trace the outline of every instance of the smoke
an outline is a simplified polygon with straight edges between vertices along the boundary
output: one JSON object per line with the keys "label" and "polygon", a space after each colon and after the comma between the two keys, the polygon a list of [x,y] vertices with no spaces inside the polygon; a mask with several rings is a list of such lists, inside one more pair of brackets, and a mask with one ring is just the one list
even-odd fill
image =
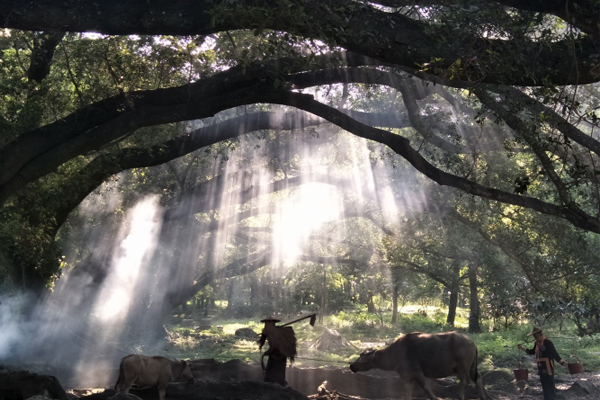
{"label": "smoke", "polygon": [[0,360],[6,360],[12,355],[18,355],[19,351],[18,345],[22,338],[33,328],[32,323],[28,322],[22,315],[21,312],[26,304],[30,304],[33,300],[26,295],[20,294],[12,296],[0,296],[0,332],[3,332],[0,336]]}
{"label": "smoke", "polygon": [[[99,199],[118,209],[119,200],[103,194],[89,197],[78,210],[77,218],[88,223],[83,224],[84,237],[71,237],[72,241],[78,244],[70,249],[81,248],[94,249],[75,267],[65,271],[52,292],[48,293],[44,299],[36,299],[26,294],[1,299],[0,326],[0,362],[10,364],[48,363],[55,367],[62,379],[83,382],[80,373],[89,370],[89,362],[93,360],[95,371],[99,368],[114,369],[118,364],[118,359],[128,352],[118,347],[124,320],[130,310],[138,287],[147,284],[148,275],[142,270],[154,253],[162,219],[162,209],[158,206],[158,196],[144,197],[127,212],[117,226],[98,224],[96,219],[102,214],[107,215],[106,208],[97,208]],[[66,258],[71,260],[81,254],[68,254]],[[80,231],[75,229],[70,235],[78,235]],[[32,310],[31,304],[36,304]]]}

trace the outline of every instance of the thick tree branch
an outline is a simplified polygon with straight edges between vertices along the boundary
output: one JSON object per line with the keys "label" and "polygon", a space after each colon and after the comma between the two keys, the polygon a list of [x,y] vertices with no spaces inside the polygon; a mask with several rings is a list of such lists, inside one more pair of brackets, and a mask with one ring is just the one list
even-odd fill
{"label": "thick tree branch", "polygon": [[600,156],[600,142],[582,131],[568,121],[562,116],[536,99],[529,96],[522,91],[516,88],[508,87],[510,88],[489,88],[516,103],[526,106],[535,115],[543,115],[545,120],[562,133],[567,138],[579,144],[588,150]]}
{"label": "thick tree branch", "polygon": [[[555,165],[547,153],[549,153],[548,144],[544,142],[543,135],[536,123],[531,122],[527,123],[520,118],[517,111],[512,107],[510,102],[507,104],[495,99],[490,96],[488,92],[477,89],[474,91],[483,104],[498,115],[516,132],[526,141],[542,166],[546,174],[556,189],[560,202],[575,213],[581,212],[580,208],[572,197],[566,184],[556,170]],[[588,175],[594,181],[598,180],[593,171],[588,170]],[[534,102],[531,106],[537,106]],[[598,199],[595,200],[597,205]]]}
{"label": "thick tree branch", "polygon": [[526,107],[535,115],[543,114],[545,119],[549,123],[569,139],[579,144],[586,149],[600,156],[600,142],[590,135],[583,132],[563,117],[553,110],[543,104],[538,100],[528,95],[518,88],[506,86],[491,85],[482,83],[466,82],[454,79],[446,79],[438,77],[410,68],[403,68],[403,70],[426,81],[441,85],[457,88],[467,89],[472,91],[477,90],[494,92],[512,101],[516,104],[520,104]]}
{"label": "thick tree branch", "polygon": [[441,284],[446,287],[450,287],[448,281],[434,272],[418,264],[406,259],[397,259],[394,261],[405,266],[404,268],[408,270],[419,274],[423,274],[429,277],[433,280]]}
{"label": "thick tree branch", "polygon": [[[233,68],[197,82],[174,88],[141,91],[115,96],[89,105],[55,122],[23,134],[0,149],[0,203],[21,187],[53,171],[71,158],[99,150],[106,145],[122,138],[141,127],[208,117],[218,112],[235,106],[260,102],[260,93],[265,93],[272,89],[269,85],[277,74],[278,63],[263,64],[257,63],[247,68]],[[286,67],[292,71],[305,68],[287,60],[279,60],[279,67]],[[316,63],[332,60],[321,57]],[[388,119],[387,123],[394,124],[394,119]],[[363,57],[360,62],[368,62]]]}
{"label": "thick tree branch", "polygon": [[38,34],[34,40],[34,47],[32,51],[30,66],[27,73],[29,79],[38,83],[42,82],[49,74],[52,60],[55,51],[65,34],[64,32],[43,32]]}
{"label": "thick tree branch", "polygon": [[[278,92],[274,91],[268,96],[262,97],[262,101],[294,106],[314,114],[329,121],[358,136],[376,141],[386,145],[408,161],[418,170],[439,184],[451,186],[480,197],[529,208],[545,214],[565,218],[578,227],[595,232],[600,233],[600,221],[575,208],[567,208],[537,199],[483,186],[467,179],[444,172],[430,163],[414,149],[410,145],[409,141],[401,136],[362,124],[339,111],[315,101],[311,96],[296,93]],[[161,148],[155,153],[142,154],[135,157],[136,161],[145,160],[146,165],[151,161],[157,165],[160,158],[166,158],[165,148]],[[199,141],[213,142],[242,134],[240,131],[209,138],[203,138]],[[169,148],[176,149],[173,143]],[[190,142],[198,139],[189,138]],[[149,155],[153,154],[156,158]]]}
{"label": "thick tree branch", "polygon": [[[517,42],[477,37],[464,37],[463,31],[447,32],[448,27],[441,27],[422,21],[417,21],[400,14],[386,13],[374,7],[364,7],[342,0],[321,1],[317,0],[307,1],[301,13],[280,9],[276,0],[264,0],[260,2],[239,0],[232,4],[225,2],[215,8],[210,0],[183,0],[175,2],[148,2],[144,0],[130,0],[125,3],[119,0],[106,0],[99,2],[76,0],[65,2],[58,0],[43,0],[27,3],[17,0],[5,0],[0,5],[0,27],[29,30],[50,30],[80,32],[92,31],[106,34],[189,35],[204,35],[238,29],[272,29],[343,46],[347,49],[385,62],[413,68],[417,65],[425,65],[435,61],[437,74],[444,75],[460,61],[463,69],[453,72],[462,80],[521,85],[540,85],[545,80],[557,84],[588,83],[600,80],[596,43],[590,38],[541,44],[523,39]],[[513,58],[504,67],[498,66],[499,54],[512,54],[515,48],[528,57],[517,67]],[[514,73],[515,69],[528,70],[528,73]],[[580,17],[570,21],[583,21]]]}
{"label": "thick tree branch", "polygon": [[477,183],[461,177],[447,173],[436,167],[426,160],[418,151],[411,147],[409,141],[402,136],[361,124],[340,112],[320,103],[315,101],[309,96],[293,93],[286,99],[288,104],[322,117],[356,135],[364,138],[373,140],[386,145],[404,158],[420,172],[439,184],[454,187],[463,191],[480,197],[529,208],[545,214],[565,218],[578,227],[595,232],[600,233],[600,220],[591,216],[576,208],[567,208],[530,197],[518,195],[493,188],[486,187]]}
{"label": "thick tree branch", "polygon": [[415,87],[408,82],[406,82],[399,87],[406,108],[408,113],[409,119],[413,128],[417,130],[425,140],[429,142],[433,145],[449,153],[460,154],[469,153],[468,149],[463,146],[456,145],[445,140],[435,135],[431,126],[426,124],[420,114],[420,108],[417,103],[414,95]]}
{"label": "thick tree branch", "polygon": [[[90,105],[75,112],[64,118],[40,128],[21,135],[14,141],[0,149],[0,184],[6,184],[29,163],[42,157],[46,158],[43,162],[50,162],[54,168],[71,158],[99,148],[140,127],[183,120],[193,118],[210,116],[224,108],[215,108],[214,101],[209,102],[207,110],[197,107],[208,98],[217,99],[223,93],[233,93],[234,97],[236,91],[258,83],[248,79],[235,68],[213,77],[195,83],[175,88],[136,92],[126,95],[115,96]],[[21,176],[27,183],[33,177]],[[227,81],[228,85],[222,84],[221,79]]]}
{"label": "thick tree branch", "polygon": [[546,149],[540,138],[536,127],[529,124],[529,126],[525,123],[515,114],[513,110],[506,108],[499,102],[494,100],[487,92],[477,90],[475,93],[484,105],[502,117],[512,129],[519,133],[522,138],[527,142],[540,163],[543,167],[550,180],[554,185],[557,191],[561,203],[570,207],[575,207],[568,190],[558,175],[550,158],[546,153]]}
{"label": "thick tree branch", "polygon": [[530,0],[526,1],[518,0],[487,0],[488,3],[498,3],[518,9],[532,11],[547,14],[551,14],[561,18],[568,23],[586,33],[593,36],[600,41],[600,25],[597,20],[600,15],[600,3],[594,0],[579,0],[575,1],[569,0]]}

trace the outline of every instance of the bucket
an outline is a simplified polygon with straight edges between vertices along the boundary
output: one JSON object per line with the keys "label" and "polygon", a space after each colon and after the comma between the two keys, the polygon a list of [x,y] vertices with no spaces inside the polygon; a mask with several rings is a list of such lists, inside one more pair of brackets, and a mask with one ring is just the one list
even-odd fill
{"label": "bucket", "polygon": [[578,374],[583,372],[583,365],[580,361],[579,358],[574,355],[570,355],[569,359],[574,358],[578,361],[576,362],[570,362],[566,365],[568,365],[569,373],[572,374]]}
{"label": "bucket", "polygon": [[515,369],[513,370],[515,377],[516,380],[519,381],[526,381],[528,380],[528,376],[529,370],[527,369],[523,369],[519,368],[521,369]]}

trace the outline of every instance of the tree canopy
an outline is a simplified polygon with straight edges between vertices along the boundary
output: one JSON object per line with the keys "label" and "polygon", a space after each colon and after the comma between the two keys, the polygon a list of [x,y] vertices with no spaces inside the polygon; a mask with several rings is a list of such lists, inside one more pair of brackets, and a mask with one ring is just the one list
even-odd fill
{"label": "tree canopy", "polygon": [[[289,132],[331,125],[365,140],[389,167],[404,161],[437,185],[457,189],[455,203],[439,191],[437,210],[476,230],[483,243],[495,245],[533,277],[536,264],[554,265],[548,247],[566,245],[547,235],[535,235],[531,214],[549,218],[582,242],[592,244],[600,230],[600,143],[598,139],[600,62],[600,4],[596,1],[530,1],[442,0],[417,3],[403,1],[187,0],[164,2],[141,0],[103,2],[44,0],[30,3],[8,0],[0,3],[0,96],[0,199],[2,218],[0,237],[0,261],[20,287],[39,287],[55,280],[60,271],[57,233],[85,198],[121,172],[168,164],[173,175],[161,194],[166,222],[219,209],[207,196],[237,181],[241,205],[262,194],[291,187],[307,177],[292,156],[286,160],[273,151]],[[262,134],[273,150],[261,155],[273,173],[271,181],[257,183],[205,163],[249,133]],[[221,278],[264,266],[269,249],[254,249],[254,253],[224,267]],[[525,231],[546,256],[542,261],[523,251],[512,250],[498,237],[513,238],[519,228]],[[451,269],[435,275],[450,287],[468,276],[450,261]],[[406,266],[422,270],[426,252],[413,250],[412,259],[401,258]],[[188,292],[178,291],[172,296],[191,296],[214,277],[207,271]],[[200,164],[209,180],[190,181],[185,171]],[[571,267],[589,274],[589,260],[574,259]],[[363,212],[387,234],[394,228]],[[401,187],[405,170],[388,179]],[[460,259],[479,265],[461,250]],[[250,166],[252,146],[243,148]],[[179,170],[172,161],[188,157]],[[360,257],[346,252],[347,264]],[[144,185],[154,179],[143,175]],[[326,130],[317,134],[329,140]]]}

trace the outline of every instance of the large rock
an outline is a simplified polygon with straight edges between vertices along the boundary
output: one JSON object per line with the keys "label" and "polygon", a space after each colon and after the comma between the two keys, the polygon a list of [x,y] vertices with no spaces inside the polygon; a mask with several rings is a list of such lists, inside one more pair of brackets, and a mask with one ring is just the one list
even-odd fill
{"label": "large rock", "polygon": [[596,394],[600,394],[599,388],[590,382],[586,381],[575,381],[569,389],[564,392],[570,396],[578,397]]}
{"label": "large rock", "polygon": [[213,359],[204,359],[202,360],[194,360],[190,361],[191,369],[195,379],[202,381],[209,381],[214,382],[238,380],[238,381],[249,380],[264,381],[264,375],[260,365],[250,365],[238,359],[231,360],[223,363],[219,363]]}
{"label": "large rock", "polygon": [[48,375],[40,375],[26,371],[14,371],[0,374],[0,392],[2,400],[25,400],[35,396],[43,396],[51,399],[64,400],[69,400],[69,399],[64,389],[56,377]]}
{"label": "large rock", "polygon": [[193,327],[194,325],[194,320],[192,319],[184,319],[180,322],[180,326],[183,327]]}
{"label": "large rock", "polygon": [[250,328],[240,328],[235,331],[235,336],[245,339],[252,340],[258,340],[259,336],[259,334],[252,329]]}
{"label": "large rock", "polygon": [[487,385],[504,385],[513,381],[514,380],[514,376],[508,372],[503,370],[492,370],[480,375],[482,375],[483,382]]}

